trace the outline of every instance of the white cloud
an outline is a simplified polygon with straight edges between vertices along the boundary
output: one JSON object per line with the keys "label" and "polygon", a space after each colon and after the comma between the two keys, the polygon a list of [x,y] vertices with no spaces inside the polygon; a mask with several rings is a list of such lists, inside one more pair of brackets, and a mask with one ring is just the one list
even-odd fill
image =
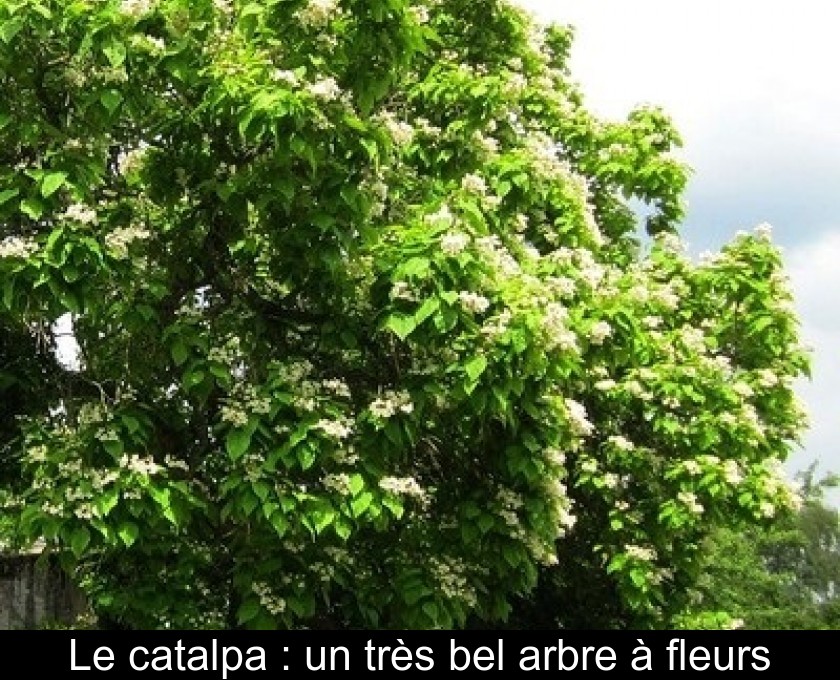
{"label": "white cloud", "polygon": [[796,303],[803,321],[802,335],[804,340],[814,346],[813,365],[813,380],[803,383],[799,391],[811,412],[812,424],[805,443],[805,451],[792,459],[791,464],[800,468],[815,458],[819,457],[822,469],[840,472],[840,349],[840,307],[837,303],[836,293],[840,288],[840,229],[825,233],[818,239],[792,249],[786,254],[786,262],[792,281]]}
{"label": "white cloud", "polygon": [[694,170],[689,189],[688,239],[702,249],[720,244],[728,233],[766,221],[774,223],[778,240],[786,244],[813,239],[840,210],[840,196],[834,188],[840,179],[840,128],[835,122],[840,106],[840,88],[833,86],[840,57],[840,42],[835,35],[840,8],[823,0],[802,0],[797,3],[762,0],[708,0],[700,1],[646,0],[521,0],[517,3],[534,11],[540,18],[574,25],[576,34],[570,65],[572,77],[580,82],[588,105],[603,116],[621,118],[637,104],[650,103],[662,106],[672,117],[686,144],[681,154]]}
{"label": "white cloud", "polygon": [[[739,228],[749,228],[765,220],[775,225],[777,238],[789,247],[785,257],[803,323],[802,338],[814,346],[813,380],[798,387],[813,417],[803,450],[791,457],[789,469],[801,469],[819,455],[822,468],[840,471],[840,313],[836,291],[840,291],[840,194],[835,190],[840,177],[840,129],[836,122],[840,101],[835,72],[840,60],[840,42],[836,38],[840,7],[823,0],[791,2],[759,0],[682,0],[518,0],[518,4],[535,12],[541,19],[570,24],[576,29],[570,67],[590,107],[603,116],[621,118],[637,104],[650,103],[662,106],[673,118],[685,141],[683,156],[695,170],[689,190],[690,210],[684,232],[689,241],[702,248],[718,245]],[[840,492],[833,499],[840,505]]]}

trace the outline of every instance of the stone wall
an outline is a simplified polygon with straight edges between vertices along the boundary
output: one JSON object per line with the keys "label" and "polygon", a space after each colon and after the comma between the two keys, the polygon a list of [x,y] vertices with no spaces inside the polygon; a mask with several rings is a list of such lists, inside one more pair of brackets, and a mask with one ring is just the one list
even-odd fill
{"label": "stone wall", "polygon": [[62,571],[37,554],[22,555],[0,555],[0,630],[19,629],[28,629],[70,622],[86,608],[82,595],[69,581]]}

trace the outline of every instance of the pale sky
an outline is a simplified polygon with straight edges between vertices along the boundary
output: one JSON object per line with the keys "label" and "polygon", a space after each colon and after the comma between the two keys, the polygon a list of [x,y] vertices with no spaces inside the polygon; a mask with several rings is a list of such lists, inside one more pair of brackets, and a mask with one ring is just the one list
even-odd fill
{"label": "pale sky", "polygon": [[[739,229],[750,229],[763,221],[774,225],[774,239],[783,247],[803,324],[803,339],[815,347],[813,380],[799,388],[813,418],[804,448],[793,454],[787,467],[792,472],[819,458],[821,470],[840,471],[840,299],[840,223],[840,43],[840,4],[823,0],[779,1],[763,0],[517,0],[541,18],[575,26],[576,34],[570,67],[573,78],[580,83],[589,108],[604,116],[621,119],[633,106],[646,103],[662,106],[673,118],[685,141],[682,156],[694,170],[688,193],[689,211],[682,233],[694,252],[721,247]],[[840,504],[840,492],[831,498]]]}

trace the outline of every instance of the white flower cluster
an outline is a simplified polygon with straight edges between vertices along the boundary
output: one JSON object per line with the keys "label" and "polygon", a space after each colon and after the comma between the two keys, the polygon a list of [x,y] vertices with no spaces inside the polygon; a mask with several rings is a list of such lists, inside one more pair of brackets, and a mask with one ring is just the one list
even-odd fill
{"label": "white flower cluster", "polygon": [[524,141],[525,148],[529,154],[533,168],[541,176],[552,181],[561,180],[572,181],[573,173],[570,165],[565,160],[561,160],[558,155],[558,147],[555,141],[545,133],[537,132],[531,132],[526,137]]}
{"label": "white flower cluster", "polygon": [[27,458],[32,462],[38,463],[46,461],[48,450],[46,446],[42,445],[35,445],[37,446],[27,447],[26,452]]}
{"label": "white flower cluster", "polygon": [[547,341],[549,348],[557,348],[563,351],[568,351],[575,352],[579,351],[578,340],[577,336],[566,324],[568,317],[568,310],[561,304],[557,302],[550,302],[545,307],[545,311],[542,320],[542,325],[547,335]]}
{"label": "white flower cluster", "polygon": [[321,419],[315,424],[314,428],[321,430],[334,439],[339,440],[348,438],[353,433],[353,422],[348,419]]}
{"label": "white flower cluster", "polygon": [[271,79],[277,82],[285,83],[292,87],[299,86],[300,80],[295,71],[279,69],[274,69],[270,75]]}
{"label": "white flower cluster", "polygon": [[33,239],[16,236],[9,236],[0,242],[0,259],[7,258],[13,258],[24,259],[29,257],[36,253],[39,249],[38,245]]}
{"label": "white flower cluster", "polygon": [[777,375],[770,369],[766,368],[757,371],[756,378],[757,381],[760,386],[766,389],[772,388],[778,385],[780,381]]}
{"label": "white flower cluster", "polygon": [[413,5],[409,8],[409,12],[417,23],[421,25],[428,23],[430,18],[428,8],[422,5]]}
{"label": "white flower cluster", "polygon": [[416,295],[408,282],[402,281],[396,281],[393,285],[389,294],[390,299],[395,300],[399,300],[416,301]]}
{"label": "white flower cluster", "polygon": [[284,599],[273,594],[271,587],[266,583],[257,582],[252,585],[252,590],[258,597],[262,606],[272,615],[276,616],[282,614],[286,608],[286,603]]}
{"label": "white flower cluster", "polygon": [[500,144],[498,140],[490,135],[486,135],[478,129],[472,135],[471,140],[477,148],[481,156],[485,157],[492,156],[498,153],[500,146]]}
{"label": "white flower cluster", "polygon": [[402,495],[416,498],[422,501],[427,498],[427,491],[421,487],[414,477],[401,477],[387,476],[379,480],[379,487],[385,491],[397,495]]}
{"label": "white flower cluster", "polygon": [[417,117],[414,122],[416,131],[423,135],[434,138],[439,137],[442,133],[441,128],[433,124],[426,118],[422,117]]}
{"label": "white flower cluster", "polygon": [[167,454],[164,459],[165,467],[172,469],[179,469],[186,472],[189,472],[190,468],[189,464],[185,461],[179,458],[177,458],[169,454]]}
{"label": "white flower cluster", "polygon": [[407,122],[398,120],[393,112],[385,110],[378,113],[375,119],[384,126],[388,134],[397,146],[405,146],[411,143],[414,136],[414,128]]}
{"label": "white flower cluster", "polygon": [[259,396],[255,387],[247,384],[239,384],[236,388],[229,399],[220,409],[220,418],[222,422],[228,423],[234,427],[241,427],[248,424],[250,414],[264,415],[269,413],[271,409],[271,400],[267,397]]}
{"label": "white flower cluster", "polygon": [[378,418],[385,419],[389,418],[400,412],[405,414],[409,414],[413,412],[413,404],[410,394],[405,391],[398,392],[391,390],[387,390],[382,397],[377,398],[370,404],[369,409],[372,415]]}
{"label": "white flower cluster", "polygon": [[424,218],[425,223],[433,227],[448,227],[454,222],[455,218],[448,205],[444,203],[437,212],[426,215]]}
{"label": "white flower cluster", "polygon": [[569,423],[574,434],[578,436],[590,436],[594,431],[594,426],[588,419],[588,415],[584,406],[580,403],[570,398],[566,398],[564,401],[566,408]]}
{"label": "white flower cluster", "polygon": [[501,488],[497,491],[496,498],[502,508],[499,512],[499,514],[508,526],[512,528],[520,528],[520,520],[517,512],[523,507],[524,503],[520,495],[507,488]]}
{"label": "white flower cluster", "polygon": [[324,379],[321,384],[326,391],[330,392],[336,396],[344,398],[351,398],[351,392],[349,386],[344,380],[336,378],[331,379]]}
{"label": "white flower cluster", "polygon": [[516,276],[521,273],[521,267],[515,258],[497,235],[491,235],[476,239],[476,246],[486,263],[490,265],[496,272],[498,276],[505,278]]}
{"label": "white flower cluster", "polygon": [[590,330],[590,335],[589,335],[591,342],[595,345],[600,345],[604,343],[605,339],[612,335],[612,328],[610,324],[604,321],[599,321],[594,324]]}
{"label": "white flower cluster", "polygon": [[608,442],[620,451],[629,452],[634,450],[634,446],[632,442],[623,436],[619,435],[613,435],[608,438]]}
{"label": "white flower cluster", "polygon": [[330,77],[321,79],[307,85],[306,89],[310,95],[326,102],[331,102],[339,99],[342,95],[342,91],[334,77]]}
{"label": "white flower cluster", "polygon": [[210,348],[207,353],[207,357],[208,361],[217,362],[225,365],[231,367],[243,358],[240,348],[240,339],[236,336],[231,336],[220,346],[215,346]]}
{"label": "white flower cluster", "polygon": [[448,256],[456,256],[465,250],[470,243],[470,236],[462,232],[448,232],[443,235],[440,241],[441,251]]}
{"label": "white flower cluster", "polygon": [[480,329],[483,336],[491,340],[496,338],[503,334],[508,330],[510,322],[512,318],[512,312],[508,309],[504,309],[498,314],[486,320]]}
{"label": "white flower cluster", "polygon": [[158,56],[164,53],[166,49],[166,44],[164,40],[155,36],[145,35],[134,35],[131,40],[132,46],[139,50],[144,51],[153,56]]}
{"label": "white flower cluster", "polygon": [[231,15],[233,11],[233,0],[213,0],[213,5],[216,10],[223,14],[227,15]]}
{"label": "white flower cluster", "polygon": [[655,242],[662,250],[675,255],[680,255],[686,252],[688,245],[676,234],[669,232],[662,232],[655,237]]}
{"label": "white flower cluster", "polygon": [[351,495],[350,480],[350,476],[346,473],[332,473],[324,476],[322,482],[325,488],[336,492],[342,495]]}
{"label": "white flower cluster", "polygon": [[147,476],[155,474],[163,469],[150,457],[142,457],[136,454],[130,456],[125,453],[120,460],[120,466],[133,472]]}
{"label": "white flower cluster", "polygon": [[139,148],[126,151],[122,151],[117,158],[117,165],[119,173],[124,176],[132,174],[141,168],[147,151],[146,148]]}
{"label": "white flower cluster", "polygon": [[470,585],[466,576],[467,572],[466,565],[459,559],[446,556],[438,557],[433,555],[429,560],[429,564],[443,594],[448,598],[462,601],[469,607],[474,607],[478,601],[476,590]]}
{"label": "white flower cluster", "polygon": [[480,314],[485,312],[490,306],[490,301],[485,297],[479,294],[468,291],[460,291],[458,297],[462,306],[468,311],[474,314]]}
{"label": "white flower cluster", "polygon": [[97,223],[97,216],[94,210],[81,204],[71,204],[64,212],[63,217],[68,220],[77,222],[84,225],[89,225]]}
{"label": "white flower cluster", "polygon": [[150,13],[155,8],[156,2],[155,0],[123,0],[120,5],[119,10],[122,13],[133,18],[138,19]]}
{"label": "white flower cluster", "polygon": [[333,19],[339,14],[340,10],[338,0],[309,0],[306,5],[295,13],[295,16],[304,26],[314,28],[323,28]]}
{"label": "white flower cluster", "polygon": [[743,474],[740,466],[737,461],[732,460],[728,460],[723,463],[723,472],[724,478],[728,484],[730,484],[734,486],[740,484],[743,480]]}
{"label": "white flower cluster", "polygon": [[697,476],[701,474],[702,470],[701,466],[697,461],[692,459],[684,461],[682,465],[683,469],[691,476]]}
{"label": "white flower cluster", "polygon": [[629,557],[647,562],[653,562],[657,556],[655,549],[631,544],[624,545],[625,552]]}
{"label": "white flower cluster", "polygon": [[689,511],[695,514],[702,514],[704,511],[704,507],[698,500],[696,494],[686,491],[680,491],[677,496],[678,500],[689,509]]}
{"label": "white flower cluster", "polygon": [[600,390],[598,391],[608,392],[612,390],[618,386],[615,380],[610,378],[606,378],[597,381],[594,384],[595,389]]}
{"label": "white flower cluster", "polygon": [[763,222],[754,228],[755,235],[761,239],[766,240],[770,240],[772,236],[772,225],[766,222]]}
{"label": "white flower cluster", "polygon": [[462,188],[469,193],[483,195],[487,193],[488,189],[486,182],[480,175],[469,173],[462,178],[461,185]]}
{"label": "white flower cluster", "polygon": [[119,259],[127,259],[129,252],[129,248],[132,242],[146,240],[152,235],[147,229],[132,225],[127,227],[118,227],[106,235],[104,240],[106,248],[111,252],[113,256]]}
{"label": "white flower cluster", "polygon": [[381,174],[371,178],[367,178],[360,184],[360,188],[373,198],[370,210],[372,216],[379,217],[385,213],[389,191],[389,187],[383,180]]}

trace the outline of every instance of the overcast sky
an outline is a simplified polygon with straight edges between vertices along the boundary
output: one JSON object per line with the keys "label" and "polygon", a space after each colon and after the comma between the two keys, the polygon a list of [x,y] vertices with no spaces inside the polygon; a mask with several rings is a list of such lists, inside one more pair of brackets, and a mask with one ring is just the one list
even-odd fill
{"label": "overcast sky", "polygon": [[[576,31],[571,64],[572,77],[580,83],[590,108],[606,117],[623,117],[634,106],[645,103],[660,105],[672,116],[685,141],[682,156],[694,170],[688,193],[689,213],[682,232],[694,253],[720,247],[739,229],[749,229],[764,221],[774,226],[774,239],[782,246],[802,319],[804,340],[815,346],[813,380],[799,388],[813,419],[804,447],[791,457],[788,466],[792,473],[819,458],[821,470],[840,471],[840,247],[840,53],[840,9],[826,0],[801,0],[796,3],[768,0],[517,0],[540,17],[573,25]],[[840,503],[840,492],[831,497]]]}

